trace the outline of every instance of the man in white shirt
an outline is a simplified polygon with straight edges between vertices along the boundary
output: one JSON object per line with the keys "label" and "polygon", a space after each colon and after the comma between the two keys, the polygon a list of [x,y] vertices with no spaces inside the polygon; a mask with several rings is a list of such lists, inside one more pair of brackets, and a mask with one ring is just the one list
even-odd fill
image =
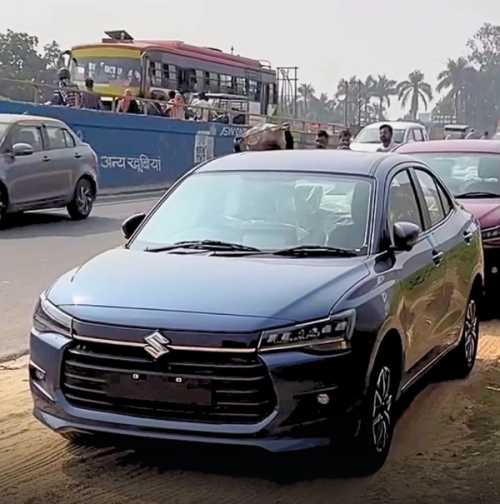
{"label": "man in white shirt", "polygon": [[397,146],[393,141],[393,128],[388,124],[384,124],[379,127],[381,146],[377,150],[377,152],[389,152]]}
{"label": "man in white shirt", "polygon": [[208,100],[207,96],[206,96],[205,92],[200,92],[197,99],[193,100],[191,104],[193,107],[196,118],[200,121],[208,122],[212,120],[213,107]]}

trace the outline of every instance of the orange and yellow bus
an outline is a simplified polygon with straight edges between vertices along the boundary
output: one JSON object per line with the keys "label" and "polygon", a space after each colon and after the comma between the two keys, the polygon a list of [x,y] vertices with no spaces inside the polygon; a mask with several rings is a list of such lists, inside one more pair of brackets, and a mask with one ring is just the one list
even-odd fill
{"label": "orange and yellow bus", "polygon": [[154,89],[167,94],[171,89],[192,95],[204,91],[211,94],[232,94],[245,97],[249,103],[249,112],[253,114],[273,115],[278,104],[277,89],[277,75],[270,65],[259,61],[222,52],[217,49],[190,45],[180,41],[155,41],[135,40],[125,31],[106,32],[107,37],[98,43],[75,46],[71,50],[70,68],[73,80],[83,88],[86,77],[94,80],[96,91],[120,96],[126,88],[130,88],[136,93],[145,96]]}

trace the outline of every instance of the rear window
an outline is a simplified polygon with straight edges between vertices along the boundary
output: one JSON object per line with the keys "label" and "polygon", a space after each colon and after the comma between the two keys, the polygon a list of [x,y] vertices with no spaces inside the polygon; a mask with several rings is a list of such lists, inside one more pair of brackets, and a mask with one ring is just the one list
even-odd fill
{"label": "rear window", "polygon": [[[380,143],[380,133],[379,128],[365,127],[359,134],[356,138],[355,142],[372,144],[376,144]],[[405,134],[405,129],[393,129],[393,141],[398,144],[403,143]]]}

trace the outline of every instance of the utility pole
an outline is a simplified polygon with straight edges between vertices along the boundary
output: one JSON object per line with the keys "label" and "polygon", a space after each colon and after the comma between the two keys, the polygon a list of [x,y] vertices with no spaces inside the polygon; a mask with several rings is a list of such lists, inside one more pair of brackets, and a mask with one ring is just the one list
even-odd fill
{"label": "utility pole", "polygon": [[345,80],[345,92],[344,111],[344,121],[346,128],[348,125],[348,109],[349,103],[348,99],[349,95],[349,82]]}

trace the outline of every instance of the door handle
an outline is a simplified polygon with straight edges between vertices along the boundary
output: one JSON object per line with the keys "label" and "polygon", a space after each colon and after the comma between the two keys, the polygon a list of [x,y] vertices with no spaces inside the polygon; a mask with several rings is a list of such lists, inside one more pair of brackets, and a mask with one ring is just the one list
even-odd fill
{"label": "door handle", "polygon": [[51,159],[47,156],[44,156],[43,161],[45,162],[49,162],[50,160]]}
{"label": "door handle", "polygon": [[464,231],[463,235],[464,241],[469,245],[472,240],[473,236],[473,232],[471,231]]}
{"label": "door handle", "polygon": [[75,153],[74,157],[76,158],[80,158],[83,156],[81,154],[77,153]]}
{"label": "door handle", "polygon": [[444,257],[444,254],[441,250],[440,252],[434,251],[432,256],[433,260],[436,265],[440,265]]}

